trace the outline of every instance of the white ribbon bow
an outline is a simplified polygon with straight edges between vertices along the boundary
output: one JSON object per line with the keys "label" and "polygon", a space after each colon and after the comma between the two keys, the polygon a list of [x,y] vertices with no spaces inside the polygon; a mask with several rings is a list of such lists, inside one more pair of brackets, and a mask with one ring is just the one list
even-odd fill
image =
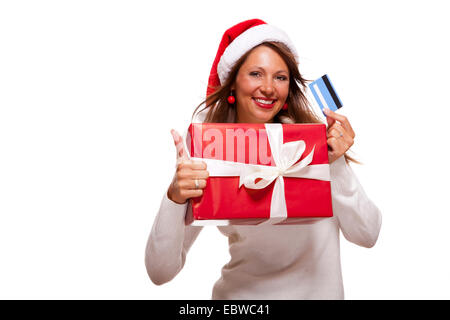
{"label": "white ribbon bow", "polygon": [[243,185],[247,188],[252,189],[262,189],[268,186],[275,180],[271,201],[270,214],[270,218],[277,222],[281,221],[288,217],[286,205],[284,186],[284,177],[306,178],[319,180],[330,181],[329,164],[309,165],[313,158],[315,146],[312,150],[304,159],[297,163],[296,162],[301,158],[307,146],[303,140],[283,143],[283,129],[281,124],[265,124],[267,134],[271,151],[276,166],[270,166],[238,163],[229,161],[191,157],[192,160],[202,161],[206,163],[209,176],[240,176],[239,187]]}

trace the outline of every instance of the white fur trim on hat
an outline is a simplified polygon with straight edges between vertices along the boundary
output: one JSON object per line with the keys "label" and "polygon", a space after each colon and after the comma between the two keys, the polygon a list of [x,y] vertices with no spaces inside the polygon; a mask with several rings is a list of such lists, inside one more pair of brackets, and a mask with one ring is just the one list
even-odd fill
{"label": "white fur trim on hat", "polygon": [[293,53],[297,61],[298,54],[293,44],[285,32],[273,26],[267,24],[263,24],[251,28],[242,33],[231,42],[225,50],[217,66],[217,71],[221,85],[225,82],[234,65],[239,59],[244,54],[251,49],[262,43],[267,41],[280,42],[286,45]]}

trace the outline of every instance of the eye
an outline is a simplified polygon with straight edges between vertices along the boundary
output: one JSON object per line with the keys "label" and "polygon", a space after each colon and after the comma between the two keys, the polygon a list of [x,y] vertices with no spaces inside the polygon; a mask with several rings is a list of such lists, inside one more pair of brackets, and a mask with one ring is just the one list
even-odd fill
{"label": "eye", "polygon": [[277,76],[276,79],[281,81],[285,81],[289,79],[285,76],[281,75],[279,76]]}
{"label": "eye", "polygon": [[261,76],[261,73],[257,71],[252,71],[251,73],[250,71],[250,76],[258,77]]}

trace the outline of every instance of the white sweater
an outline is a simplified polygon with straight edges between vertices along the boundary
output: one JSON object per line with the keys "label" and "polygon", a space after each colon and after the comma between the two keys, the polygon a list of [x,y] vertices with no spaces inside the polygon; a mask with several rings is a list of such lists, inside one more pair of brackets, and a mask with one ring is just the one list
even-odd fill
{"label": "white sweater", "polygon": [[[325,218],[311,224],[295,225],[231,226],[218,227],[221,233],[229,238],[229,248],[231,259],[222,269],[222,275],[213,288],[212,299],[343,299],[344,295],[340,259],[339,229],[346,239],[360,246],[371,247],[376,243],[381,225],[381,213],[366,195],[351,168],[342,156],[330,165],[333,213],[333,218]],[[203,227],[185,225],[185,216],[189,205],[176,203],[167,198],[165,193],[148,240],[145,259],[148,275],[155,284],[162,284],[174,278],[183,267],[187,253]]]}

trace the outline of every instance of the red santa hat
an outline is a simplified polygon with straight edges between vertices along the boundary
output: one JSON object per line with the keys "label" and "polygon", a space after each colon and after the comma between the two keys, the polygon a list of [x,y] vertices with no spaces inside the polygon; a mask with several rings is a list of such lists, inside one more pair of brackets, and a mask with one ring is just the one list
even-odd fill
{"label": "red santa hat", "polygon": [[297,58],[298,55],[296,49],[285,32],[258,19],[252,19],[240,23],[226,30],[219,45],[218,51],[212,66],[208,83],[207,96],[213,93],[217,87],[224,83],[227,79],[231,70],[240,57],[253,48],[262,43],[267,41],[280,42],[286,45]]}

